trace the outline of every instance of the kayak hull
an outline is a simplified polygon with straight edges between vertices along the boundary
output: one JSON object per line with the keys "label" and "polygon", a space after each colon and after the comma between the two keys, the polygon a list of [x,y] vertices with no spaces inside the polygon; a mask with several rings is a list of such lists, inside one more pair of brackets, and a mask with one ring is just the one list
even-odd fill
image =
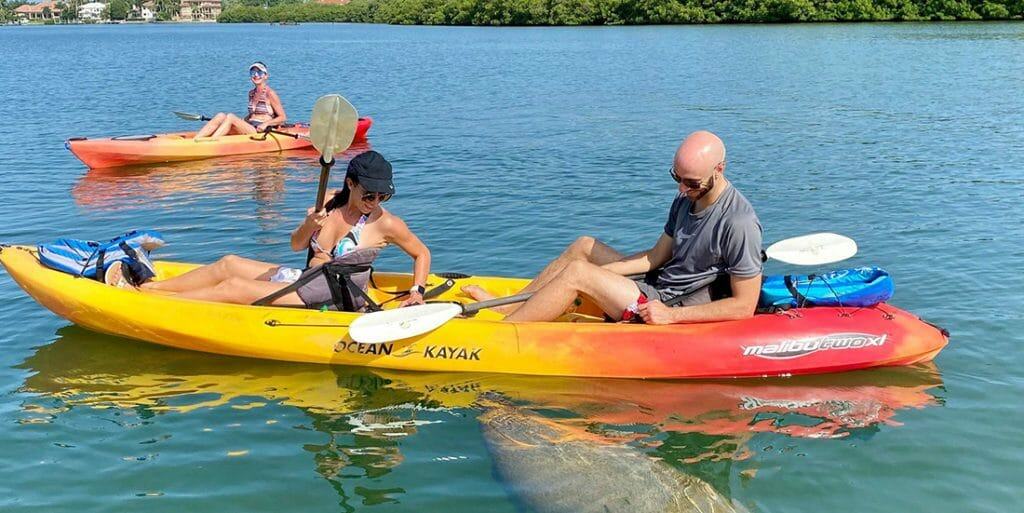
{"label": "kayak hull", "polygon": [[[839,372],[873,367],[907,365],[929,361],[948,343],[947,333],[887,303],[864,309],[817,307],[724,322],[659,326],[599,322],[599,318],[581,313],[566,314],[559,322],[511,323],[488,311],[469,319],[454,319],[432,332],[411,339],[376,345],[353,342],[346,329],[359,314],[273,307],[216,304],[120,289],[44,268],[29,247],[7,247],[0,252],[0,261],[19,285],[40,304],[64,318],[92,330],[182,349],[264,359],[424,371],[487,372],[562,376],[665,379],[774,376]],[[515,291],[526,283],[525,279],[470,277],[457,283],[482,285],[499,294]],[[385,291],[409,289],[410,275],[378,273],[375,280]],[[160,280],[190,270],[195,264],[157,262]],[[441,300],[470,301],[455,287],[441,296]],[[440,283],[444,279],[431,275],[430,283]]]}
{"label": "kayak hull", "polygon": [[[295,125],[281,131],[300,137],[272,133],[268,134],[230,135],[214,140],[194,141],[195,132],[185,132],[115,138],[88,139],[84,138],[71,138],[64,145],[80,160],[90,168],[97,169],[124,166],[196,160],[234,155],[284,151],[307,148],[313,146],[308,138],[309,130],[306,125]],[[359,118],[354,143],[365,142],[367,132],[372,125],[372,118]]]}

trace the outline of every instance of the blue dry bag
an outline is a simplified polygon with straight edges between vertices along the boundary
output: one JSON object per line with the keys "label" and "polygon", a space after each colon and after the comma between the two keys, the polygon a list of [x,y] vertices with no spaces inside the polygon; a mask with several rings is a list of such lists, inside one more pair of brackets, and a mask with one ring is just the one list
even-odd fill
{"label": "blue dry bag", "polygon": [[822,274],[771,276],[764,278],[759,303],[761,309],[814,306],[831,306],[868,307],[885,301],[892,297],[894,289],[893,281],[889,273],[879,267],[863,267],[833,271]]}
{"label": "blue dry bag", "polygon": [[52,243],[38,245],[38,258],[43,265],[65,273],[92,278],[102,282],[107,267],[120,260],[128,269],[128,273],[141,280],[155,276],[155,271],[148,257],[150,251],[164,245],[164,241],[160,233],[150,230],[134,230],[107,242],[62,238]]}

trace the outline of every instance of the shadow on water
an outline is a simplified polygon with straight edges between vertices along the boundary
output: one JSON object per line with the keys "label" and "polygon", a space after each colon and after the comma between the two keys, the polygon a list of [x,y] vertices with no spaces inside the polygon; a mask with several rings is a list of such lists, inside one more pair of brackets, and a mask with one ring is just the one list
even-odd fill
{"label": "shadow on water", "polygon": [[[128,409],[144,417],[187,413],[244,403],[273,403],[301,410],[327,442],[303,447],[314,455],[315,471],[333,487],[345,505],[357,494],[364,504],[391,501],[388,495],[405,490],[342,486],[347,476],[384,476],[403,463],[400,440],[415,435],[422,425],[436,423],[426,413],[445,412],[476,417],[493,458],[495,470],[519,501],[538,511],[569,511],[588,501],[612,503],[615,488],[654,486],[679,493],[673,500],[698,501],[705,509],[670,509],[684,511],[708,511],[707,507],[732,509],[730,483],[737,465],[752,457],[749,441],[759,435],[799,438],[868,438],[886,426],[900,426],[896,418],[900,411],[941,405],[942,378],[933,365],[884,369],[827,376],[781,379],[711,381],[653,381],[563,378],[453,373],[417,373],[273,362],[202,354],[148,345],[68,326],[57,331],[56,341],[43,346],[17,367],[32,372],[18,392],[31,395],[21,405],[26,416],[45,411],[54,418],[80,407]],[[541,482],[573,483],[563,476],[585,477],[596,497],[578,493],[580,488],[535,486]]]}
{"label": "shadow on water", "polygon": [[718,491],[707,482],[687,472],[680,472],[662,460],[648,456],[644,451],[624,443],[617,443],[589,430],[576,428],[534,413],[507,400],[501,394],[488,392],[481,396],[480,405],[485,409],[479,418],[497,473],[515,498],[531,510],[546,513],[593,512],[734,512],[743,508]]}

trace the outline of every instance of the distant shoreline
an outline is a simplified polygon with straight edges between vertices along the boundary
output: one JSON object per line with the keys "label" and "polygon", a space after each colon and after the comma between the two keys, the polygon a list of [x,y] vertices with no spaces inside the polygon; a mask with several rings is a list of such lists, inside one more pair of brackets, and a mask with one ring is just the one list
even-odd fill
{"label": "distant shoreline", "polygon": [[555,28],[559,27],[644,26],[723,25],[774,25],[797,24],[813,25],[820,24],[922,23],[943,22],[977,22],[981,23],[998,22],[1023,22],[1023,18],[951,19],[875,19],[855,20],[837,19],[769,21],[737,21],[657,23],[598,23],[576,24],[502,24],[410,23],[375,21],[333,20],[307,20],[275,19],[267,21],[261,20],[254,21],[237,19],[238,13],[228,12],[230,19],[219,19],[215,21],[127,21],[105,22],[72,22],[50,23],[27,22],[21,23],[0,23],[0,27],[24,27],[114,25],[202,25],[225,24],[263,24],[289,26],[294,26],[306,23],[338,23],[437,26],[461,27],[466,26],[487,27],[546,27]]}
{"label": "distant shoreline", "polygon": [[692,0],[561,0],[555,3],[545,0],[354,0],[344,5],[327,5],[315,3],[285,3],[270,7],[232,6],[222,11],[217,21],[223,23],[324,22],[376,23],[406,25],[477,26],[569,26],[791,23],[959,21],[1011,21],[1024,19],[1024,0],[999,0],[980,2],[957,0],[938,2],[930,0],[751,0],[711,3]]}
{"label": "distant shoreline", "polygon": [[156,24],[165,25],[169,24],[178,25],[192,24],[203,25],[208,25],[218,23],[215,21],[196,21],[192,20],[182,21],[173,21],[169,20],[163,21],[125,20],[119,20],[117,21],[84,22],[80,21],[54,22],[52,23],[38,22],[24,22],[0,23],[0,27],[7,26],[15,27],[20,26],[63,26],[108,25],[141,25]]}

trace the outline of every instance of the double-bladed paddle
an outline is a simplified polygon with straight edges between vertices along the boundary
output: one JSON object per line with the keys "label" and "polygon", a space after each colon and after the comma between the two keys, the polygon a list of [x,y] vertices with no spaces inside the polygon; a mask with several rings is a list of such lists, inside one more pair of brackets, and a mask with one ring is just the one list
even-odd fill
{"label": "double-bladed paddle", "polygon": [[[349,327],[349,334],[353,340],[362,343],[384,343],[409,338],[433,331],[459,315],[470,315],[484,309],[527,301],[533,293],[522,294],[463,305],[459,303],[434,303],[368,313],[357,318]],[[765,252],[768,257],[785,263],[800,265],[823,265],[838,262],[854,256],[857,252],[857,243],[848,237],[833,233],[816,233],[782,240],[771,245]]]}

